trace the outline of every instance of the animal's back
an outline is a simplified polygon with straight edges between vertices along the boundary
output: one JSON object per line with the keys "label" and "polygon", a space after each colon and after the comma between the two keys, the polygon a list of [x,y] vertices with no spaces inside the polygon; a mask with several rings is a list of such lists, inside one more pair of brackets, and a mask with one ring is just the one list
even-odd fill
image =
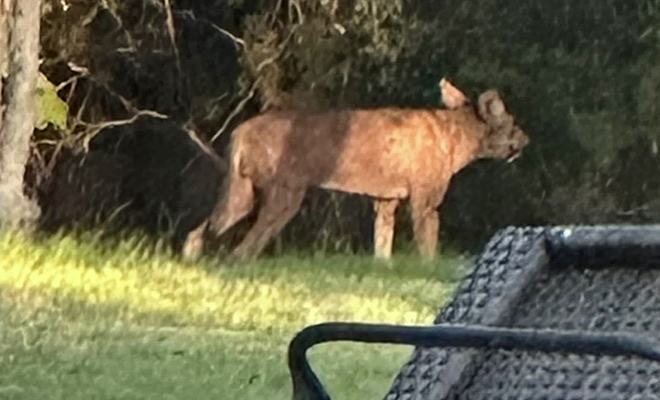
{"label": "animal's back", "polygon": [[271,112],[250,119],[236,129],[233,140],[234,155],[240,158],[243,173],[251,175],[256,185],[276,178],[307,186],[316,186],[381,197],[406,197],[413,180],[424,180],[432,181],[452,169],[453,153],[459,139],[457,131],[463,117],[455,112],[444,110],[426,110],[382,108],[369,110],[341,110],[318,113],[306,113],[289,111]]}

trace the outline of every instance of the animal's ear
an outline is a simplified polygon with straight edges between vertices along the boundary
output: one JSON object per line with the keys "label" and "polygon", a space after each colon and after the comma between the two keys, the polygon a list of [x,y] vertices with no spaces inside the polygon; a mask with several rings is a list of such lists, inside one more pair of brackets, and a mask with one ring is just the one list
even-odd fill
{"label": "animal's ear", "polygon": [[465,95],[458,89],[449,82],[446,78],[441,78],[439,85],[443,102],[450,109],[455,109],[463,106],[467,103],[467,99]]}
{"label": "animal's ear", "polygon": [[490,89],[480,95],[478,102],[479,111],[482,117],[485,118],[489,116],[498,117],[502,116],[505,112],[505,106],[498,93],[495,89]]}

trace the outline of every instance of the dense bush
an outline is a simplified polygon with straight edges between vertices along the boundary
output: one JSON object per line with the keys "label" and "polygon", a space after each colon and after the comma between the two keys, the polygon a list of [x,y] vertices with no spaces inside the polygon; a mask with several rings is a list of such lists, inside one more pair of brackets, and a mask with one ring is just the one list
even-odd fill
{"label": "dense bush", "polygon": [[[489,161],[476,163],[455,177],[443,210],[443,238],[465,248],[481,244],[494,230],[507,224],[631,222],[653,221],[660,211],[657,148],[660,113],[660,3],[652,0],[615,0],[595,1],[549,0],[541,2],[486,0],[223,0],[213,2],[137,0],[96,1],[69,3],[52,0],[45,4],[42,71],[56,84],[71,80],[59,93],[70,105],[72,136],[83,138],[91,125],[108,119],[128,118],[139,110],[149,109],[170,116],[176,123],[193,125],[206,141],[224,127],[214,145],[222,155],[233,126],[262,109],[282,107],[323,107],[432,106],[439,105],[438,79],[445,75],[473,96],[489,87],[497,87],[533,141],[523,157],[511,166]],[[352,246],[369,245],[371,209],[366,202],[353,196],[312,193],[302,212],[280,239],[307,247],[342,242],[347,235]],[[319,234],[310,238],[310,229]]]}

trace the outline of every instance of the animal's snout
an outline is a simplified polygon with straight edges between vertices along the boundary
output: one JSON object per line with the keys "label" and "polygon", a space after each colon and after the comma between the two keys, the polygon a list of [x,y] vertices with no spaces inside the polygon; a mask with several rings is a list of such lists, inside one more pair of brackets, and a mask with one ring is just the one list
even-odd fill
{"label": "animal's snout", "polygon": [[506,158],[509,163],[516,159],[520,156],[524,148],[530,143],[530,139],[528,135],[523,132],[520,128],[516,127],[514,131],[513,139],[511,141],[508,146],[508,155]]}
{"label": "animal's snout", "polygon": [[522,131],[520,131],[520,132],[522,136],[522,141],[521,148],[523,148],[527,146],[530,142],[530,140],[529,136]]}
{"label": "animal's snout", "polygon": [[530,143],[530,139],[528,135],[523,131],[520,128],[516,127],[514,131],[513,140],[510,146],[510,149],[513,150],[521,151]]}

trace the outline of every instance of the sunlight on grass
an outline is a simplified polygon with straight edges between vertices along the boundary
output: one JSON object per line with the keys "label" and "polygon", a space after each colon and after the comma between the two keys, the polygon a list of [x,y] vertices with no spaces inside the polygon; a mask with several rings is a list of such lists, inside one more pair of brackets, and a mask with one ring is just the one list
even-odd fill
{"label": "sunlight on grass", "polygon": [[[230,329],[285,329],[330,320],[351,320],[400,323],[430,323],[437,310],[437,299],[444,297],[451,288],[445,283],[422,278],[391,277],[386,280],[378,276],[353,276],[333,273],[330,268],[319,268],[309,264],[309,271],[292,271],[284,265],[272,269],[262,278],[254,271],[239,265],[224,268],[219,263],[214,270],[182,263],[171,257],[154,254],[147,248],[136,246],[128,251],[119,248],[115,253],[94,252],[93,245],[79,242],[67,237],[58,239],[56,248],[50,241],[38,245],[21,234],[3,235],[0,242],[0,250],[4,255],[0,260],[0,284],[68,298],[74,301],[120,308],[127,317],[152,314],[166,316],[176,324],[226,327]],[[435,304],[427,304],[421,293],[431,293]]]}
{"label": "sunlight on grass", "polygon": [[[290,399],[291,387],[286,362],[286,349],[295,332],[310,324],[334,320],[419,324],[429,324],[454,286],[447,280],[456,280],[467,260],[449,256],[429,265],[405,254],[386,264],[360,255],[293,255],[265,258],[250,263],[226,264],[210,257],[195,263],[182,262],[163,246],[136,235],[123,240],[103,241],[97,233],[36,239],[24,233],[0,233],[0,374],[0,399],[115,399],[252,398]],[[401,346],[340,343],[317,346],[310,353],[311,362],[336,399],[382,398],[412,348]]]}

